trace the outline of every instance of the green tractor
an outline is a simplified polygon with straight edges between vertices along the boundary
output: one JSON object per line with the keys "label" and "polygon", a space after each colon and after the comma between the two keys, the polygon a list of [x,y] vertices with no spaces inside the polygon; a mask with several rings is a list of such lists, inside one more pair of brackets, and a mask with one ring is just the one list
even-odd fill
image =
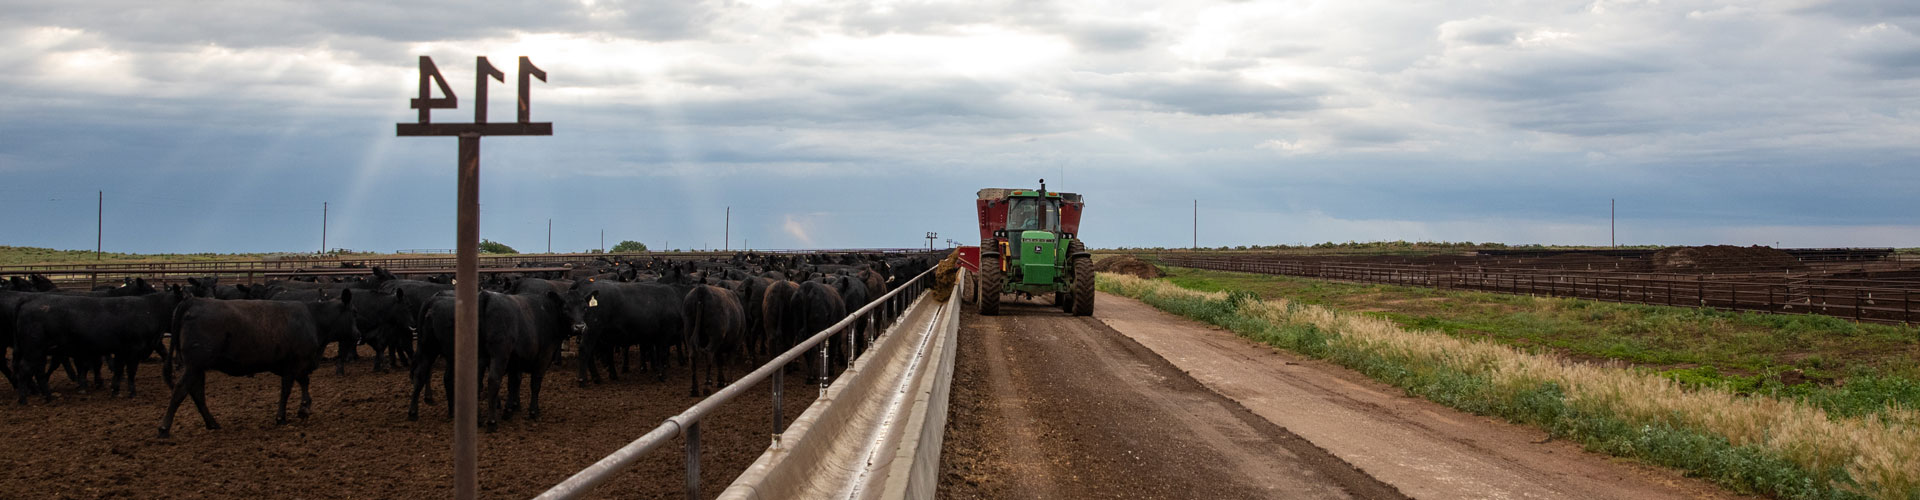
{"label": "green tractor", "polygon": [[1043,178],[1038,189],[991,188],[979,190],[976,203],[982,243],[975,266],[978,310],[983,315],[997,315],[1003,293],[1032,297],[1052,294],[1056,304],[1066,311],[1078,316],[1092,315],[1094,303],[1094,274],[1091,256],[1077,234],[1084,203],[1079,194],[1048,191]]}

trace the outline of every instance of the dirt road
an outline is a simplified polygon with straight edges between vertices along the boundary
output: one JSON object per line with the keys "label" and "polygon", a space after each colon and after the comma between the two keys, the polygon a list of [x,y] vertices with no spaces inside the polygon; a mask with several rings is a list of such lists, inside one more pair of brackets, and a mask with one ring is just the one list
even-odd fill
{"label": "dirt road", "polygon": [[1571,444],[1545,440],[1542,432],[1459,412],[1416,398],[1342,368],[1277,352],[1212,327],[1168,315],[1136,301],[1101,294],[1095,318],[1071,317],[1041,302],[1004,304],[1001,317],[964,316],[943,460],[942,496],[954,498],[1671,498],[1732,497],[1719,488],[1667,470],[1622,462],[1586,452]]}
{"label": "dirt road", "polygon": [[1403,498],[1392,488],[1205,388],[1156,355],[1093,318],[1068,316],[1052,305],[1006,301],[1000,317],[964,316],[947,434],[943,451],[941,495],[953,498]]}

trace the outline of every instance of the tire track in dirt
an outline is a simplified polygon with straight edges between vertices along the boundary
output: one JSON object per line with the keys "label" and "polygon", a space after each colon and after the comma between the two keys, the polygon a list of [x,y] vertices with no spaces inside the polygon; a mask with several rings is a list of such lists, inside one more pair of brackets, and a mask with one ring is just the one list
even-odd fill
{"label": "tire track in dirt", "polygon": [[1047,303],[1004,300],[1000,317],[963,316],[949,425],[943,451],[941,496],[949,498],[1402,498],[1398,491],[1199,384],[1153,352],[1094,319],[1072,317]]}

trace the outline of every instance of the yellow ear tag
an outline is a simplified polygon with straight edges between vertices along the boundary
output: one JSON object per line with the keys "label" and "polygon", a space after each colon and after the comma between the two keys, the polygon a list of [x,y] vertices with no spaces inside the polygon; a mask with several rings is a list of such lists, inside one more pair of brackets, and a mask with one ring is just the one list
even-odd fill
{"label": "yellow ear tag", "polygon": [[452,279],[454,280],[450,280],[451,284],[457,285],[457,279]]}
{"label": "yellow ear tag", "polygon": [[598,305],[597,298],[591,298],[589,302],[588,307],[597,307]]}

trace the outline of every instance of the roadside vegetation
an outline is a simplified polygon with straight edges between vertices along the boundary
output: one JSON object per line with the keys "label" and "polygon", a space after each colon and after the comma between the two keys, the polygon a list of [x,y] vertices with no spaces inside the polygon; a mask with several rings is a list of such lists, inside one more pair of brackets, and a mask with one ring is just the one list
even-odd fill
{"label": "roadside vegetation", "polygon": [[1738,313],[1695,308],[1614,303],[1581,299],[1541,297],[1374,284],[1343,283],[1294,277],[1167,267],[1168,281],[1183,287],[1203,291],[1247,291],[1264,298],[1277,298],[1383,318],[1403,327],[1440,332],[1461,339],[1493,341],[1538,354],[1548,353],[1588,363],[1614,363],[1657,374],[1687,385],[1802,400],[1838,415],[1857,416],[1893,409],[1920,409],[1920,328],[1893,325],[1863,324],[1829,316]]}
{"label": "roadside vegetation", "polygon": [[192,261],[256,260],[272,254],[244,253],[225,254],[217,253],[169,254],[134,254],[107,252],[98,255],[92,250],[62,250],[34,247],[0,246],[0,265],[71,264],[80,264],[96,262],[112,263],[167,262]]}
{"label": "roadside vegetation", "polygon": [[[1668,373],[1565,356],[1545,346],[1522,346],[1495,336],[1450,334],[1430,326],[1408,327],[1382,313],[1342,312],[1307,300],[1333,304],[1346,293],[1325,289],[1293,301],[1279,289],[1266,290],[1274,296],[1231,286],[1237,284],[1218,276],[1199,277],[1177,267],[1169,280],[1147,280],[1112,274],[1100,275],[1099,289],[1141,300],[1161,309],[1226,328],[1250,339],[1345,366],[1417,395],[1459,409],[1541,427],[1556,437],[1580,442],[1589,449],[1678,468],[1738,490],[1789,498],[1852,498],[1907,499],[1920,497],[1920,415],[1909,400],[1838,403],[1804,395],[1797,396],[1738,390],[1729,384],[1688,382]],[[1656,319],[1654,324],[1743,323],[1741,318]],[[1513,314],[1536,303],[1500,303],[1497,299],[1535,299],[1480,294]],[[1553,314],[1536,320],[1535,329],[1557,328]],[[1592,322],[1620,321],[1605,308]],[[1657,346],[1649,348],[1683,352],[1686,348]],[[1259,275],[1260,280],[1290,279]],[[1529,338],[1550,338],[1550,331]]]}

